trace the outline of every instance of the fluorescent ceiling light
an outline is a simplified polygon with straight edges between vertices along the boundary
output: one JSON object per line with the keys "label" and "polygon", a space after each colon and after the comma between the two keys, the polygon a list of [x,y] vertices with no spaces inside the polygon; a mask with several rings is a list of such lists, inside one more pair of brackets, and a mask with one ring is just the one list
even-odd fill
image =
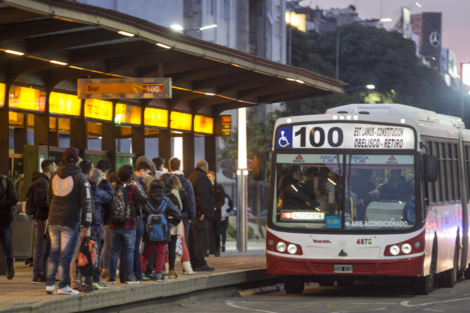
{"label": "fluorescent ceiling light", "polygon": [[117,32],[122,35],[130,37],[134,37],[136,35],[128,32],[122,31]]}
{"label": "fluorescent ceiling light", "polygon": [[422,6],[420,3],[416,2],[415,1],[415,5],[421,8]]}
{"label": "fluorescent ceiling light", "polygon": [[295,81],[297,79],[291,78],[287,78],[288,81]]}
{"label": "fluorescent ceiling light", "polygon": [[392,22],[392,18],[383,18],[378,21],[382,22]]}
{"label": "fluorescent ceiling light", "polygon": [[304,84],[304,81],[300,80],[296,79],[298,80],[294,80],[299,83]]}
{"label": "fluorescent ceiling light", "polygon": [[24,53],[18,51],[10,50],[5,50],[6,53],[18,55],[24,55]]}
{"label": "fluorescent ceiling light", "polygon": [[54,60],[51,60],[50,63],[61,65],[67,65],[67,63]]}
{"label": "fluorescent ceiling light", "polygon": [[167,45],[165,45],[161,43],[157,43],[156,45],[163,48],[167,49],[171,49],[171,47]]}
{"label": "fluorescent ceiling light", "polygon": [[215,96],[215,93],[205,93],[205,95],[211,96]]}
{"label": "fluorescent ceiling light", "polygon": [[366,88],[368,89],[372,89],[370,90],[375,89],[375,85],[369,84],[371,85],[367,85]]}
{"label": "fluorescent ceiling light", "polygon": [[177,24],[174,24],[170,26],[172,29],[178,31],[182,31],[184,28],[181,26]]}
{"label": "fluorescent ceiling light", "polygon": [[178,134],[183,134],[183,132],[179,131],[172,131],[173,133]]}
{"label": "fluorescent ceiling light", "polygon": [[201,27],[200,30],[203,30],[217,27],[219,25],[215,24],[211,24],[213,25],[209,25]]}

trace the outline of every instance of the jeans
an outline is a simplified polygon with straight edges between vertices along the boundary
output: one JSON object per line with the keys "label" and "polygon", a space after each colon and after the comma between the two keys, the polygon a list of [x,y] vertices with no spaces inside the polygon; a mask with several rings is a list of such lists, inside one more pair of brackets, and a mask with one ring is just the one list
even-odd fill
{"label": "jeans", "polygon": [[[99,283],[101,281],[100,276],[100,261],[101,263],[100,255],[101,254],[97,253],[97,267],[95,268],[95,272],[93,278],[93,282]],[[99,226],[93,226],[93,227],[98,233],[98,235],[96,239],[98,252],[99,251],[101,243],[101,241],[103,233],[103,229],[101,225]]]}
{"label": "jeans", "polygon": [[165,261],[166,255],[167,241],[157,242],[153,242],[147,241],[144,246],[144,250],[141,257],[141,273],[145,273],[147,266],[149,262],[152,258],[153,253],[156,251],[155,271],[156,274],[161,274]]}
{"label": "jeans", "polygon": [[190,227],[190,220],[188,219],[182,219],[184,228],[184,234],[186,246],[188,245],[188,235]]}
{"label": "jeans", "polygon": [[50,252],[50,243],[45,241],[44,239],[45,225],[45,221],[39,220],[34,220],[35,236],[34,256],[33,269],[33,278],[46,277],[47,273],[47,260],[49,256]]}
{"label": "jeans", "polygon": [[222,243],[223,246],[225,246],[227,235],[227,230],[229,221],[227,216],[224,220],[221,220],[220,225],[221,228],[220,228]]}
{"label": "jeans", "polygon": [[103,245],[100,256],[100,260],[101,262],[102,268],[107,269],[109,270],[110,264],[110,252],[112,243],[111,242],[111,232],[108,224],[103,227],[102,237],[103,239]]}
{"label": "jeans", "polygon": [[215,244],[215,254],[220,253],[220,237],[221,239],[220,232],[221,225],[220,224],[220,220],[213,220],[209,223],[210,231],[211,231],[213,235],[213,239]]}
{"label": "jeans", "polygon": [[74,256],[75,250],[77,246],[79,237],[79,223],[74,230],[65,226],[53,225],[49,225],[49,234],[51,238],[51,252],[48,260],[47,273],[47,280],[46,285],[51,286],[55,285],[57,272],[59,269],[59,276],[60,280],[59,285],[59,289],[63,288],[70,285],[69,272],[72,259]]}
{"label": "jeans", "polygon": [[144,224],[142,220],[138,218],[137,220],[136,229],[135,245],[134,250],[134,255],[133,266],[135,274],[137,281],[141,281],[142,280],[141,275],[141,271],[137,269],[141,269],[141,259],[140,248],[143,236],[144,230]]}
{"label": "jeans", "polygon": [[11,223],[0,223],[0,241],[5,257],[5,259],[7,266],[11,264],[14,260],[12,244],[12,234]]}
{"label": "jeans", "polygon": [[203,221],[199,221],[199,215],[196,219],[191,222],[190,231],[188,237],[188,249],[189,251],[191,264],[193,269],[196,269],[200,267],[203,267],[208,264],[205,260],[205,255],[208,247],[209,233],[209,225],[210,221],[205,217]]}
{"label": "jeans", "polygon": [[124,278],[127,279],[131,277],[133,273],[133,260],[136,234],[136,230],[131,229],[111,228],[110,227],[112,236],[111,259],[110,266],[110,279],[115,281],[116,277],[116,273],[117,265],[121,250],[122,250],[122,256],[120,263],[121,267],[120,274],[122,273]]}

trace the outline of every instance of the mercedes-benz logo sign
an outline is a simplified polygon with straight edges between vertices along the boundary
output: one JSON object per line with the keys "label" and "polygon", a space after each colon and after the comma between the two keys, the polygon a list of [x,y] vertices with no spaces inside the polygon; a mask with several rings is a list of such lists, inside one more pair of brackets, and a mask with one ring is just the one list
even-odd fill
{"label": "mercedes-benz logo sign", "polygon": [[441,40],[441,36],[439,32],[435,31],[431,33],[429,38],[430,42],[431,45],[436,48],[440,46]]}
{"label": "mercedes-benz logo sign", "polygon": [[347,240],[347,239],[343,237],[343,238],[340,239],[339,244],[341,247],[345,247],[346,246],[348,241]]}

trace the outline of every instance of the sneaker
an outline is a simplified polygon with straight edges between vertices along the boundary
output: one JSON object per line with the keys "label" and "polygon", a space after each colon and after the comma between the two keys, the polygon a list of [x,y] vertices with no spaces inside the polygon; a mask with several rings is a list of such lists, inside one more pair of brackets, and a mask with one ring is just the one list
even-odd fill
{"label": "sneaker", "polygon": [[7,264],[7,279],[9,280],[13,279],[14,275],[15,277],[14,261],[9,264]]}
{"label": "sneaker", "polygon": [[104,268],[101,272],[101,280],[104,280],[102,281],[109,279],[110,277],[110,275],[109,270]]}
{"label": "sneaker", "polygon": [[37,278],[33,278],[32,283],[33,284],[42,284],[46,282],[48,280],[44,277],[35,277]]}
{"label": "sneaker", "polygon": [[163,282],[164,280],[164,275],[158,274],[154,274],[155,278],[154,277],[154,281],[159,282]]}
{"label": "sneaker", "polygon": [[88,285],[83,284],[81,285],[77,288],[73,289],[73,290],[83,293],[88,293],[94,291],[93,287],[88,286]]}
{"label": "sneaker", "polygon": [[140,281],[137,281],[135,277],[131,277],[127,278],[125,283],[128,284],[140,284]]}
{"label": "sneaker", "polygon": [[57,294],[62,295],[75,295],[79,294],[79,291],[74,290],[72,289],[68,286],[65,287],[58,290]]}
{"label": "sneaker", "polygon": [[222,245],[221,249],[223,253],[224,251],[225,253],[225,245]]}
{"label": "sneaker", "polygon": [[216,257],[220,257],[220,251],[217,251],[214,256]]}
{"label": "sneaker", "polygon": [[101,281],[97,283],[98,282],[95,282],[93,283],[93,287],[97,289],[97,290],[104,289],[109,289],[109,287]]}
{"label": "sneaker", "polygon": [[195,270],[198,271],[214,271],[215,269],[215,268],[207,266],[206,264],[205,266],[196,268]]}
{"label": "sneaker", "polygon": [[113,284],[114,285],[116,283],[115,280],[116,279],[109,278],[107,282]]}
{"label": "sneaker", "polygon": [[51,286],[46,286],[46,293],[49,294],[56,294],[56,290],[55,285]]}
{"label": "sneaker", "polygon": [[150,279],[151,280],[155,279],[155,276],[156,274],[152,272],[153,273],[146,275],[142,275],[145,277]]}
{"label": "sneaker", "polygon": [[144,272],[143,274],[142,272],[142,276],[141,274],[142,278],[141,276],[142,281],[150,281],[150,278],[146,277]]}

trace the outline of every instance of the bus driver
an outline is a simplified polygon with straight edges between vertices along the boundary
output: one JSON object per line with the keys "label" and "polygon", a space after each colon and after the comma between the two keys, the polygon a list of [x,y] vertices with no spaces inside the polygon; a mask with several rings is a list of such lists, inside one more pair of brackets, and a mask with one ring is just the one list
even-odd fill
{"label": "bus driver", "polygon": [[395,168],[390,171],[390,177],[389,182],[383,185],[380,191],[380,198],[390,200],[398,200],[403,201],[410,200],[410,196],[414,194],[413,186],[406,182],[406,180],[401,181],[401,176],[402,170]]}

